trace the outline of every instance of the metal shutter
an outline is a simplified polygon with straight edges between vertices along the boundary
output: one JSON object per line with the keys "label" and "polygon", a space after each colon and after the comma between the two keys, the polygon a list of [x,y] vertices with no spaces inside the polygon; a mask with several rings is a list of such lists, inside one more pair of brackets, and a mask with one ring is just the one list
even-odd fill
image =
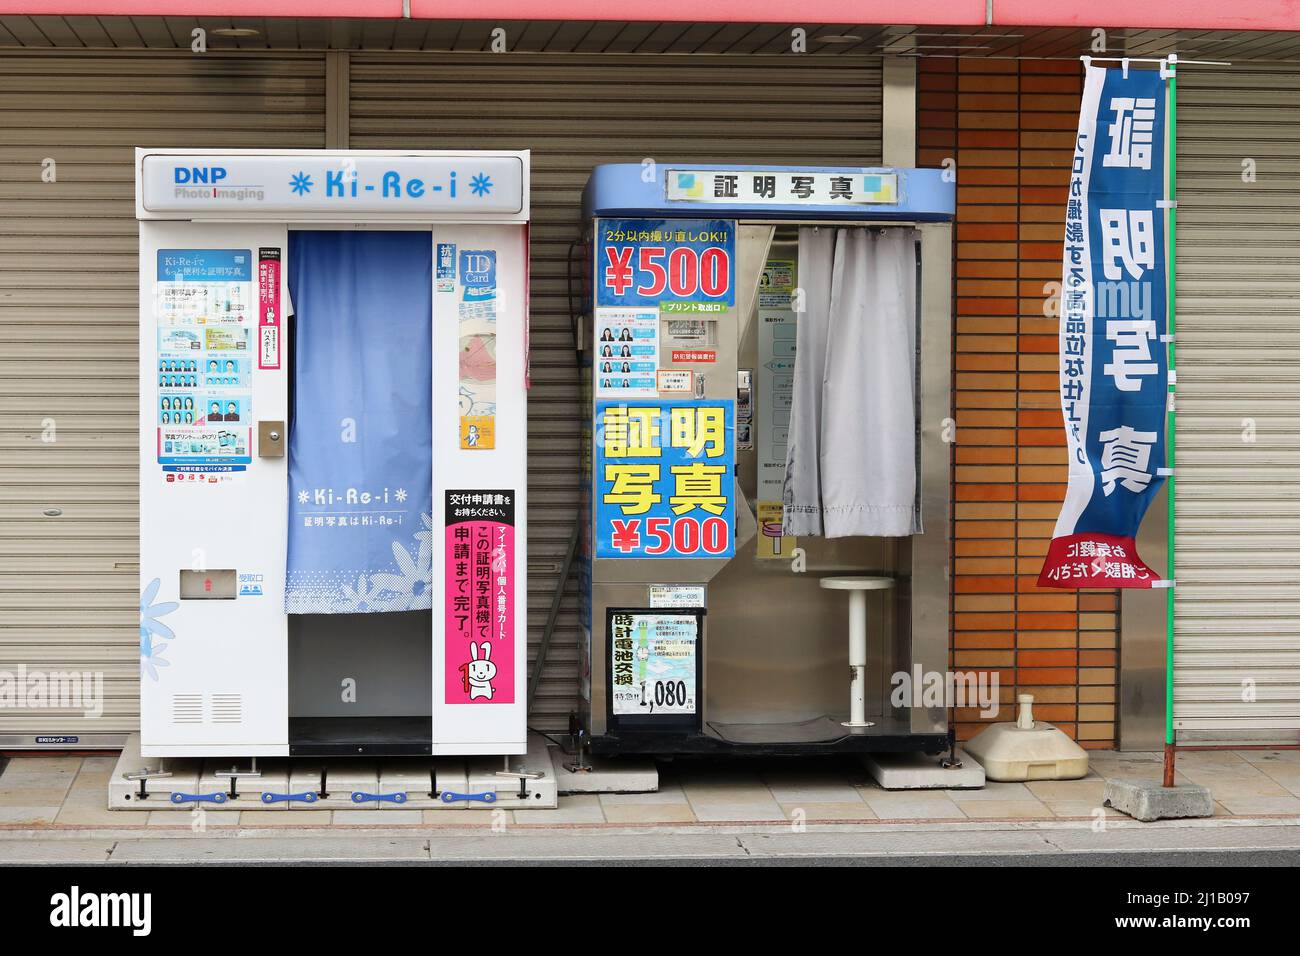
{"label": "metal shutter", "polygon": [[[566,295],[567,246],[580,232],[580,196],[592,166],[613,161],[878,164],[881,158],[881,59],[841,55],[830,61],[797,56],[533,55],[479,55],[355,53],[350,56],[350,148],[532,148],[531,352],[532,388],[529,401],[530,655],[533,660],[555,589],[578,502],[578,438],[582,419]],[[578,625],[576,580],[570,579],[530,723],[544,730],[564,730],[577,698]]]}
{"label": "metal shutter", "polygon": [[[1300,110],[1300,72],[1244,63],[1222,70],[1191,66],[1180,68],[1178,85],[1177,406],[1177,461],[1175,635],[1175,724],[1181,740],[1294,740],[1300,725],[1300,462]],[[1243,182],[1243,162],[1256,163],[1256,182]],[[1253,681],[1255,701],[1242,700]]]}
{"label": "metal shutter", "polygon": [[[97,721],[63,709],[0,709],[0,746],[31,746],[35,735],[77,735],[84,746],[111,745],[138,727],[137,352],[137,235],[133,198],[133,146],[321,148],[325,145],[324,55],[226,56],[221,54],[6,52],[0,56],[0,431],[0,670],[103,672],[105,712]],[[56,161],[57,183],[41,182],[42,160]],[[41,440],[51,421],[56,441]],[[58,517],[43,516],[45,509],[62,509]]]}

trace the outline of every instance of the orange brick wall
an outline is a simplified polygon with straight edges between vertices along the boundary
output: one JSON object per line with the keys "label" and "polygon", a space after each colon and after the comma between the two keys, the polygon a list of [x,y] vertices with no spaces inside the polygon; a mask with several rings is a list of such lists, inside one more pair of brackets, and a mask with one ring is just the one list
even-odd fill
{"label": "orange brick wall", "polygon": [[[1057,386],[1057,319],[1044,316],[1045,282],[1059,282],[1068,171],[1082,85],[1078,62],[981,59],[922,59],[918,74],[918,166],[942,166],[945,159],[955,160],[958,205],[955,229],[954,401],[957,422],[953,484],[952,664],[956,670],[997,671],[1001,684],[1002,720],[1013,719],[1016,693],[1033,693],[1036,716],[1056,724],[1086,747],[1107,748],[1115,746],[1118,633],[1118,592],[1072,592],[1038,588],[1035,583],[1065,489],[1066,461]],[[957,710],[958,735],[965,740],[982,727],[977,709]]]}

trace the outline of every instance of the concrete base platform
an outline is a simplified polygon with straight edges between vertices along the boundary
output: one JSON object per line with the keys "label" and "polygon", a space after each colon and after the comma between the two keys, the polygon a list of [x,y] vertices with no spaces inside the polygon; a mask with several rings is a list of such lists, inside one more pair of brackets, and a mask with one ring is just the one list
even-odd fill
{"label": "concrete base platform", "polygon": [[1155,820],[1214,816],[1213,799],[1208,789],[1198,785],[1182,785],[1166,788],[1159,781],[1128,779],[1111,779],[1106,782],[1103,803],[1142,822],[1150,822]]}
{"label": "concrete base platform", "polygon": [[644,757],[587,757],[591,770],[574,772],[566,768],[566,764],[572,764],[575,758],[552,746],[550,753],[559,794],[624,793],[648,793],[658,791],[658,771],[653,759]]}
{"label": "concrete base platform", "polygon": [[863,765],[882,788],[889,790],[949,789],[979,789],[985,786],[985,775],[983,767],[965,751],[958,749],[956,753],[962,766],[945,768],[941,765],[944,756],[932,756],[921,753],[883,753],[862,755]]}
{"label": "concrete base platform", "polygon": [[[127,738],[108,784],[108,805],[110,809],[133,809],[137,810],[178,809],[169,799],[172,792],[197,793],[204,762],[202,759],[144,758],[140,755],[139,734],[133,734]],[[150,778],[143,781],[125,779],[123,775],[142,771],[166,772],[168,776]]]}
{"label": "concrete base platform", "polygon": [[[276,758],[259,760],[257,777],[235,777],[235,796],[231,798],[231,771],[250,770],[250,759],[214,758],[201,759],[141,758],[138,734],[128,737],[108,784],[108,808],[123,810],[191,810],[197,806],[212,810],[265,810],[484,809],[489,807],[555,809],[558,801],[557,781],[545,737],[530,733],[527,754],[515,756],[394,758],[379,762],[348,758],[333,760]],[[128,779],[123,775],[145,771],[168,773],[141,781]],[[526,778],[504,774],[506,770],[530,773]]]}

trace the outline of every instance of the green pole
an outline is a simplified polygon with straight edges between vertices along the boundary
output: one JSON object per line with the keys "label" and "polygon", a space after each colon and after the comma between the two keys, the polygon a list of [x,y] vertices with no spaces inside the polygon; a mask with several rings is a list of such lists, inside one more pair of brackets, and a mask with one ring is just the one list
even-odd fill
{"label": "green pole", "polygon": [[[1168,365],[1169,373],[1166,438],[1166,466],[1170,471],[1167,489],[1167,578],[1172,582],[1175,578],[1175,490],[1176,414],[1174,401],[1176,370],[1175,324],[1176,308],[1176,222],[1177,218],[1176,155],[1176,56],[1169,56],[1167,126],[1167,239],[1167,305]],[[1174,706],[1174,620],[1175,610],[1174,589],[1171,585],[1166,591],[1166,756],[1165,786],[1173,786]]]}

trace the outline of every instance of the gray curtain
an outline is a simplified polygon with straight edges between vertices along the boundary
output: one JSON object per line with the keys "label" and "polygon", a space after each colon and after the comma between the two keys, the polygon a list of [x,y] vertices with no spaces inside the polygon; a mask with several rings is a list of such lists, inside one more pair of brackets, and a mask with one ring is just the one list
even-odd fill
{"label": "gray curtain", "polygon": [[799,236],[799,281],[804,307],[798,314],[795,370],[784,497],[784,533],[791,535],[858,536],[904,536],[921,531],[916,488],[915,358],[916,266],[915,230],[903,228],[886,229],[803,227]]}

